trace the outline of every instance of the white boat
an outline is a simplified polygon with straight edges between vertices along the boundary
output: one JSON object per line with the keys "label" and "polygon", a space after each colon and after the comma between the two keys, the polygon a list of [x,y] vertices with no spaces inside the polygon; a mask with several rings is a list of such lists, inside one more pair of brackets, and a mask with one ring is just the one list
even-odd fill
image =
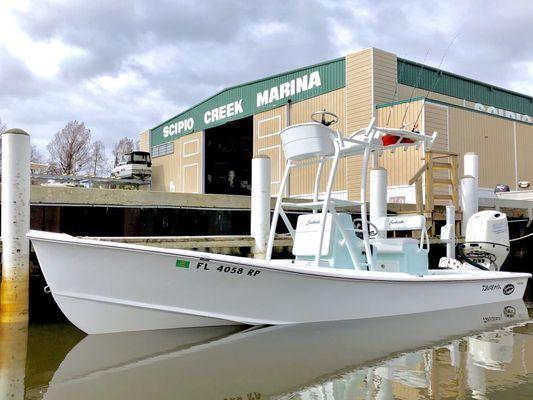
{"label": "white boat", "polygon": [[[530,274],[466,269],[428,269],[428,243],[424,216],[416,215],[386,218],[376,227],[367,221],[366,180],[370,155],[411,146],[431,146],[436,137],[410,131],[376,127],[373,120],[369,126],[346,137],[319,122],[289,126],[280,133],[287,162],[273,217],[266,259],[262,260],[200,252],[97,241],[62,234],[34,231],[29,233],[45,277],[56,302],[70,321],[86,333],[99,333],[170,328],[244,324],[253,325],[276,325],[323,321],[347,320],[427,312],[519,299],[523,296]],[[361,202],[332,199],[331,193],[339,159],[355,155],[362,156]],[[317,174],[314,198],[308,202],[284,203],[282,193],[292,169],[317,164]],[[294,240],[294,259],[272,259],[273,242],[279,215],[286,224]],[[379,232],[391,228],[421,229],[421,239],[381,237]],[[336,210],[347,205],[361,207],[361,229],[356,229],[350,215]],[[284,211],[288,206],[311,212],[300,216],[296,227],[292,226]],[[327,186],[323,199],[318,196],[322,173],[329,164]],[[383,137],[388,137],[389,146],[384,144]],[[330,113],[320,112],[323,120]],[[390,136],[397,137],[391,145]]]}
{"label": "white boat", "polygon": [[[479,366],[467,364],[467,360],[504,365],[514,361],[521,369],[520,354],[508,356],[510,327],[529,321],[527,309],[521,300],[453,310],[364,320],[263,327],[229,331],[227,327],[148,331],[85,336],[68,354],[55,372],[44,394],[44,400],[76,399],[80,400],[169,398],[197,399],[336,398],[363,398],[368,389],[384,392],[387,386],[382,380],[365,379],[372,370],[377,376],[384,366],[394,370],[387,379],[405,383],[406,373],[419,370],[427,389],[433,376],[432,363],[439,359],[439,373],[448,361],[456,367],[455,371],[469,382]],[[333,383],[349,385],[351,396],[303,396],[317,387],[326,393]],[[399,358],[408,363],[398,365]],[[394,398],[390,395],[376,398]],[[438,354],[429,349],[439,349]],[[362,391],[355,396],[354,390]]]}
{"label": "white boat", "polygon": [[126,153],[113,169],[111,176],[116,178],[125,179],[137,179],[146,180],[151,179],[152,170],[151,169],[151,157],[149,152],[139,151],[131,151],[133,152]]}

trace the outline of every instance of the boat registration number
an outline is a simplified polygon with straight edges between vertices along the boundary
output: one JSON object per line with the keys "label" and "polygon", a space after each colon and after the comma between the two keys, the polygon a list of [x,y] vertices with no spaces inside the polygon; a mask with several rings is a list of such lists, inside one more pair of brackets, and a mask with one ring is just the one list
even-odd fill
{"label": "boat registration number", "polygon": [[256,277],[262,273],[260,269],[238,265],[216,263],[211,261],[202,259],[198,260],[188,259],[176,259],[176,267],[180,268],[189,269],[194,269],[204,271],[213,271],[215,272],[233,275],[243,275],[252,277]]}

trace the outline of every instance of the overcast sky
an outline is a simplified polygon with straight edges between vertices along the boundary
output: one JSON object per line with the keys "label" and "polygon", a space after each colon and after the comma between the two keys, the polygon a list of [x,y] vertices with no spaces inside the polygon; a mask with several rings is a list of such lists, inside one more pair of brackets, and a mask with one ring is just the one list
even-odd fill
{"label": "overcast sky", "polygon": [[327,0],[255,1],[251,0],[213,1],[55,0],[0,0],[0,118],[10,127],[19,127],[28,131],[43,153],[50,138],[70,120],[84,121],[92,131],[94,138],[103,140],[109,151],[118,137],[129,136],[137,139],[140,132],[157,124],[226,87],[272,74],[341,56],[349,52],[368,47],[377,47],[418,62],[439,66],[446,48],[453,42],[442,65],[443,69],[531,95],[533,91],[533,1],[428,1],[337,1]]}

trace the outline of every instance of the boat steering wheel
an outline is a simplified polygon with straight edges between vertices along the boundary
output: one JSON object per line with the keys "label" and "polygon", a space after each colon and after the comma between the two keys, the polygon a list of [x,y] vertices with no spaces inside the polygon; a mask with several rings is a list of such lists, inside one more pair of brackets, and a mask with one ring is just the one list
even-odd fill
{"label": "boat steering wheel", "polygon": [[[329,126],[337,123],[338,121],[338,116],[324,109],[320,111],[317,111],[311,114],[311,119],[315,122],[320,123],[324,125],[329,127]],[[326,116],[332,117],[330,121],[326,120]],[[321,117],[319,120],[317,117],[319,114]]]}
{"label": "boat steering wheel", "polygon": [[[356,235],[361,239],[363,239],[362,224],[362,218],[357,218],[353,220],[353,221],[356,231]],[[378,233],[378,229],[375,224],[367,220],[367,225],[370,227],[374,229],[375,230],[368,230],[369,237],[372,238],[376,237]]]}

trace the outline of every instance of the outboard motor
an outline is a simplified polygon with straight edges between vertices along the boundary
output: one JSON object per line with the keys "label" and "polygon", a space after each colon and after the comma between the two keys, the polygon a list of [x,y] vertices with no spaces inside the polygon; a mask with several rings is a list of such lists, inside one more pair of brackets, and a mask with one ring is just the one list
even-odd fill
{"label": "outboard motor", "polygon": [[510,249],[509,231],[507,218],[506,214],[498,211],[489,210],[476,213],[468,219],[465,238],[465,243],[458,246],[459,254],[463,260],[472,265],[485,267],[482,269],[499,270],[503,264],[509,253]]}

